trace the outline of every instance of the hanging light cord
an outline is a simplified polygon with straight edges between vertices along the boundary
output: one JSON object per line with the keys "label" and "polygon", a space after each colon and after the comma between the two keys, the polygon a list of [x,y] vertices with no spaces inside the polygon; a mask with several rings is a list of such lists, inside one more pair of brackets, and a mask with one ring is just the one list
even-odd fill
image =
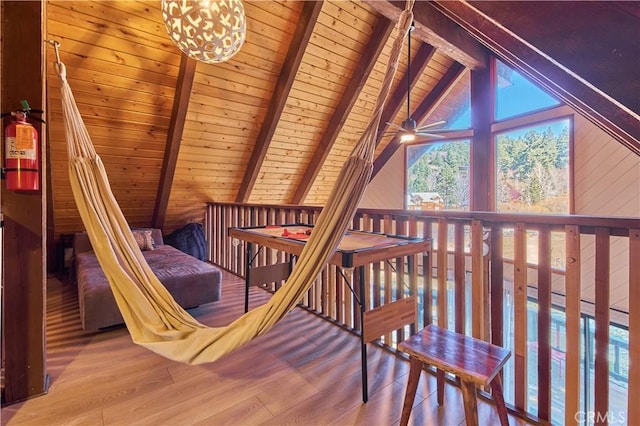
{"label": "hanging light cord", "polygon": [[409,31],[407,36],[408,42],[408,50],[407,55],[408,59],[407,76],[407,121],[411,117],[410,110],[410,86],[411,74],[410,76],[411,70],[411,33],[414,27],[413,21],[409,28]]}

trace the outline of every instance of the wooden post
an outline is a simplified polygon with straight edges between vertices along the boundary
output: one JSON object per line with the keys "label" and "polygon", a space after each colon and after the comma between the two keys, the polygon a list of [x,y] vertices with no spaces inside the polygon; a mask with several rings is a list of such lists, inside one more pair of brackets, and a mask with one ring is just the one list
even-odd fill
{"label": "wooden post", "polygon": [[493,95],[491,91],[491,83],[492,73],[490,68],[474,69],[471,73],[470,83],[471,109],[471,117],[474,134],[471,144],[471,186],[471,205],[473,211],[492,211],[494,204],[491,187],[491,180],[494,175],[492,142],[491,133],[491,125],[493,114]]}
{"label": "wooden post", "polygon": [[[2,330],[3,340],[3,362],[5,366],[5,385],[2,404],[12,403],[46,393],[47,381],[45,370],[46,229],[46,179],[41,178],[46,175],[46,162],[45,139],[42,124],[32,121],[40,137],[40,162],[41,190],[26,192],[7,191],[3,181],[0,198],[2,212],[4,216],[4,243],[2,265],[4,276],[2,299],[3,317]],[[1,112],[10,112],[21,108],[20,100],[27,100],[32,109],[44,109],[44,90],[43,61],[45,50],[43,25],[44,3],[40,1],[2,1],[1,15],[2,83]]]}

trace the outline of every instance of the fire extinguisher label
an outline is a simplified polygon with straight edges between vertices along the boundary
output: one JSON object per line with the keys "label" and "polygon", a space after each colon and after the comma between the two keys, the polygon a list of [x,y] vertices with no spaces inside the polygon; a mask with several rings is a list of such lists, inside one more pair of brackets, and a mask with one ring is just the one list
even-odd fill
{"label": "fire extinguisher label", "polygon": [[36,141],[32,126],[28,125],[22,125],[18,124],[16,127],[16,137],[6,137],[6,159],[17,159],[36,160]]}

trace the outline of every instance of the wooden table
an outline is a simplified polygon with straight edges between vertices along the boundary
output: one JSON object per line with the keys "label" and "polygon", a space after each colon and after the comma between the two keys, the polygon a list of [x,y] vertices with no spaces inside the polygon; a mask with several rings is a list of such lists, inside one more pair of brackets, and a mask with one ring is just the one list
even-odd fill
{"label": "wooden table", "polygon": [[[300,254],[310,234],[313,230],[313,226],[302,224],[288,224],[290,225],[267,226],[238,228],[238,227],[229,228],[228,236],[246,242],[245,295],[245,312],[248,311],[249,295],[249,287],[275,281],[285,280],[291,272],[292,264],[288,262],[257,267],[252,265],[258,253],[254,254],[254,244],[259,246],[258,251],[265,247],[282,251],[296,256]],[[348,230],[344,235],[335,254],[329,259],[329,263],[344,268],[359,268],[358,277],[365,277],[365,266],[374,263],[425,252],[428,257],[431,250],[431,239],[389,235],[369,232]],[[360,307],[360,323],[363,401],[368,401],[367,378],[366,344],[363,320],[367,305],[364,299],[366,283],[360,278],[357,283],[350,283],[348,278],[343,274]],[[353,291],[358,283],[360,297]]]}

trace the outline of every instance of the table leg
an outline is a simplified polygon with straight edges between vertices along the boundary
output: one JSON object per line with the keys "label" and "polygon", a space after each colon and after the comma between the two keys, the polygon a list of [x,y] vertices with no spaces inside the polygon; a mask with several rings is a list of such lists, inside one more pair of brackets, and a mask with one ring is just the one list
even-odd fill
{"label": "table leg", "polygon": [[461,388],[463,396],[466,425],[471,426],[478,426],[477,402],[476,397],[476,387],[473,382],[461,381]]}
{"label": "table leg", "polygon": [[245,279],[245,298],[244,313],[248,312],[249,306],[249,297],[250,277],[250,273],[252,260],[253,244],[250,242],[246,242],[246,256]]}
{"label": "table leg", "polygon": [[367,350],[366,343],[364,340],[364,313],[366,309],[366,305],[364,296],[365,294],[364,271],[364,266],[359,266],[359,288],[360,294],[359,299],[360,309],[361,353],[362,383],[363,401],[365,404],[368,400],[368,383],[367,360]]}
{"label": "table leg", "polygon": [[491,387],[494,400],[496,406],[500,421],[502,426],[507,426],[509,425],[507,412],[504,399],[500,375],[498,374],[492,381],[490,385]]}
{"label": "table leg", "polygon": [[410,368],[403,406],[401,418],[400,422],[400,426],[407,426],[412,409],[422,368],[422,362],[414,357],[410,357]]}
{"label": "table leg", "polygon": [[437,368],[436,370],[437,388],[437,400],[439,406],[443,405],[444,394],[445,376],[445,371]]}

